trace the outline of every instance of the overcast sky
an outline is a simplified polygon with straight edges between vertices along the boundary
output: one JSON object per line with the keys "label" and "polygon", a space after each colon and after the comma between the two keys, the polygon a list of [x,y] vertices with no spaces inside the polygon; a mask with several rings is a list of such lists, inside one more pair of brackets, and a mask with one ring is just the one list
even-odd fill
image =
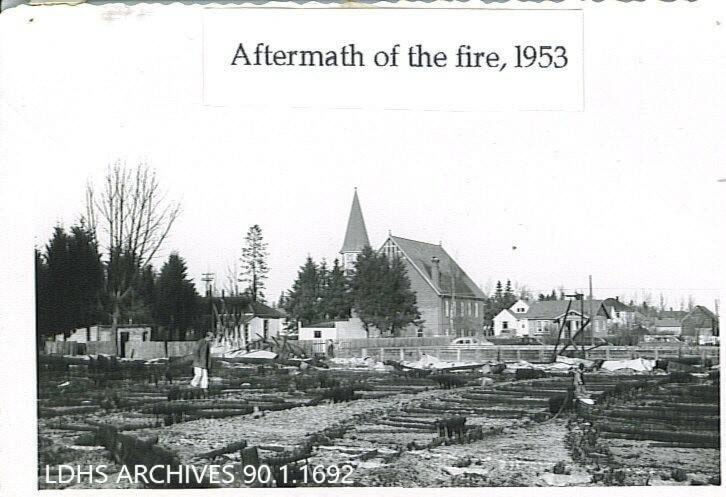
{"label": "overcast sky", "polygon": [[[178,15],[178,37],[155,38],[155,16],[116,19],[110,29],[78,33],[46,18],[43,30],[15,40],[28,60],[43,60],[43,78],[20,80],[10,74],[4,88],[24,111],[9,134],[11,163],[24,177],[33,206],[35,242],[44,245],[55,223],[72,224],[83,209],[85,181],[99,182],[107,164],[121,158],[131,165],[142,159],[155,168],[170,198],[181,200],[183,211],[166,244],[163,256],[175,249],[185,258],[201,292],[200,274],[214,271],[222,288],[226,267],[238,258],[247,227],[259,223],[270,246],[268,296],[273,300],[290,286],[306,255],[333,260],[341,246],[353,192],[356,185],[373,247],[380,246],[388,233],[433,243],[441,242],[477,283],[512,279],[539,293],[560,286],[585,289],[589,273],[593,275],[596,298],[651,290],[655,302],[662,291],[673,307],[690,294],[711,308],[721,283],[717,254],[723,250],[726,184],[716,181],[725,176],[723,126],[724,36],[713,18],[664,10],[658,17],[633,4],[630,17],[614,17],[608,8],[586,19],[585,112],[500,112],[478,113],[206,107],[199,100],[198,24],[193,16]],[[691,33],[687,42],[670,34],[686,29]]]}

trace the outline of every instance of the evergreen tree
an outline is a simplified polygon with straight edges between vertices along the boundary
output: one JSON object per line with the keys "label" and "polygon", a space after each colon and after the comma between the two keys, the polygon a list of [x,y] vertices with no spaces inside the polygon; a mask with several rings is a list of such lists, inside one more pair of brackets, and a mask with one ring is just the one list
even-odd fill
{"label": "evergreen tree", "polygon": [[320,298],[320,284],[318,274],[318,268],[316,264],[310,256],[308,256],[304,265],[300,267],[297,277],[285,300],[285,309],[296,329],[298,321],[307,326],[320,320],[318,299]]}
{"label": "evergreen tree", "polygon": [[326,300],[326,294],[329,283],[330,273],[327,267],[327,263],[324,258],[317,267],[317,283],[318,287],[316,291],[316,315],[322,320],[326,320],[330,318],[328,314],[328,306]]}
{"label": "evergreen tree", "polygon": [[45,261],[47,269],[47,285],[45,293],[47,300],[44,304],[49,314],[49,332],[53,333],[68,332],[73,329],[73,320],[71,316],[72,308],[64,299],[69,289],[69,285],[72,272],[69,250],[69,243],[68,236],[64,228],[56,225],[52,236],[45,248]]}
{"label": "evergreen tree", "polygon": [[323,301],[325,304],[324,313],[331,319],[344,319],[350,317],[351,301],[348,280],[343,269],[340,265],[338,258],[334,260],[333,266],[328,275],[325,287],[323,291]]}
{"label": "evergreen tree", "polygon": [[501,304],[502,309],[507,309],[517,302],[517,298],[513,291],[512,285],[510,280],[508,278],[505,288]]}
{"label": "evergreen tree", "polygon": [[503,298],[503,289],[502,284],[500,280],[498,280],[496,284],[495,290],[494,299],[497,304],[501,302]]}
{"label": "evergreen tree", "polygon": [[287,298],[284,291],[280,293],[276,306],[279,309],[285,309],[286,307]]}
{"label": "evergreen tree", "polygon": [[140,275],[136,280],[135,288],[130,299],[126,313],[131,320],[136,323],[156,323],[157,293],[157,280],[158,276],[152,265],[149,265],[141,270]]}
{"label": "evergreen tree", "polygon": [[245,237],[245,244],[242,250],[241,263],[242,277],[241,281],[249,284],[246,293],[255,301],[264,302],[265,299],[263,291],[265,287],[265,281],[268,277],[269,268],[267,263],[268,251],[268,245],[264,240],[262,231],[259,225],[256,224],[250,227]]}
{"label": "evergreen tree", "polygon": [[355,271],[351,284],[354,308],[357,314],[363,322],[368,333],[372,325],[384,334],[394,335],[408,324],[417,323],[420,319],[420,314],[416,306],[416,299],[415,294],[410,288],[410,282],[402,261],[397,258],[390,262],[384,254],[379,254],[367,246],[358,257],[355,266]]}
{"label": "evergreen tree", "polygon": [[89,326],[102,320],[101,301],[104,284],[103,269],[93,236],[82,222],[70,228],[70,235],[62,226],[57,226],[43,253],[35,249],[36,275],[36,312],[37,322],[36,331],[40,342],[43,336],[52,333],[67,333],[79,327]]}
{"label": "evergreen tree", "polygon": [[185,262],[177,253],[173,252],[161,269],[158,280],[158,289],[155,313],[158,324],[172,331],[186,331],[192,327],[200,314],[200,310],[197,305],[198,297],[194,284],[187,276],[187,268]]}
{"label": "evergreen tree", "polygon": [[71,235],[68,240],[69,262],[71,266],[70,283],[70,288],[72,307],[71,312],[74,327],[87,327],[98,323],[103,318],[102,301],[104,290],[104,270],[99,251],[93,234],[85,225],[82,219],[80,224],[72,227],[70,231]]}

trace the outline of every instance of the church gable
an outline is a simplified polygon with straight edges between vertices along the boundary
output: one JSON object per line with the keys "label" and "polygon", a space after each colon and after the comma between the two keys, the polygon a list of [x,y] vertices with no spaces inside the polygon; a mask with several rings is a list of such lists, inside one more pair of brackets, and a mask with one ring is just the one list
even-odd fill
{"label": "church gable", "polygon": [[485,295],[445,250],[441,246],[407,239],[390,235],[380,250],[388,256],[404,256],[416,270],[439,295],[454,295],[458,297],[485,299]]}

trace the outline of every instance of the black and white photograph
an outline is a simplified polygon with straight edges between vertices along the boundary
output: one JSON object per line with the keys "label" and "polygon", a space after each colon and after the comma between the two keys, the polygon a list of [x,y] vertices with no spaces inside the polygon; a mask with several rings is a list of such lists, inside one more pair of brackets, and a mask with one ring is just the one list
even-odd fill
{"label": "black and white photograph", "polygon": [[2,439],[0,485],[12,494],[113,495],[219,495],[332,487],[341,495],[372,495],[392,486],[400,495],[436,487],[445,495],[485,486],[488,492],[534,492],[534,486],[625,495],[652,486],[668,494],[717,495],[721,486],[720,322],[726,204],[725,4],[717,2],[577,2],[351,5],[326,4],[222,5],[88,2],[80,5],[17,5],[0,12],[0,196],[2,200]]}

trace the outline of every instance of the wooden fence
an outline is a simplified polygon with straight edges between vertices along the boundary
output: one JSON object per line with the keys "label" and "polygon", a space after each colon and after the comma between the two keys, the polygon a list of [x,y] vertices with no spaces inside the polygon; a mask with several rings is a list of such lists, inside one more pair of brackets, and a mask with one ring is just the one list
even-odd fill
{"label": "wooden fence", "polygon": [[[476,362],[499,361],[512,362],[522,360],[533,363],[546,363],[552,360],[553,346],[524,346],[510,345],[508,346],[414,347],[373,347],[354,349],[337,349],[335,354],[341,357],[373,357],[379,360],[416,361],[424,354],[435,356],[442,361],[469,361]],[[632,359],[641,357],[648,359],[676,359],[680,357],[699,357],[703,359],[711,359],[715,365],[719,363],[719,347],[634,347],[604,346],[585,352],[585,358],[593,360],[600,359],[609,360]]]}
{"label": "wooden fence", "polygon": [[[448,346],[452,338],[450,337],[396,337],[392,338],[376,338],[344,339],[334,341],[334,348],[336,356],[347,357],[359,356],[362,349],[368,349],[406,347],[441,347]],[[315,354],[325,354],[327,345],[326,340],[321,339],[319,340],[292,340],[288,342],[300,348],[310,355]]]}
{"label": "wooden fence", "polygon": [[[194,341],[149,341],[143,342],[129,341],[125,343],[125,358],[148,360],[158,358],[179,357],[191,354],[195,343]],[[46,354],[71,355],[94,355],[98,354],[115,355],[116,351],[114,342],[108,341],[94,341],[82,343],[71,341],[56,342],[48,341],[45,345],[44,350]]]}

